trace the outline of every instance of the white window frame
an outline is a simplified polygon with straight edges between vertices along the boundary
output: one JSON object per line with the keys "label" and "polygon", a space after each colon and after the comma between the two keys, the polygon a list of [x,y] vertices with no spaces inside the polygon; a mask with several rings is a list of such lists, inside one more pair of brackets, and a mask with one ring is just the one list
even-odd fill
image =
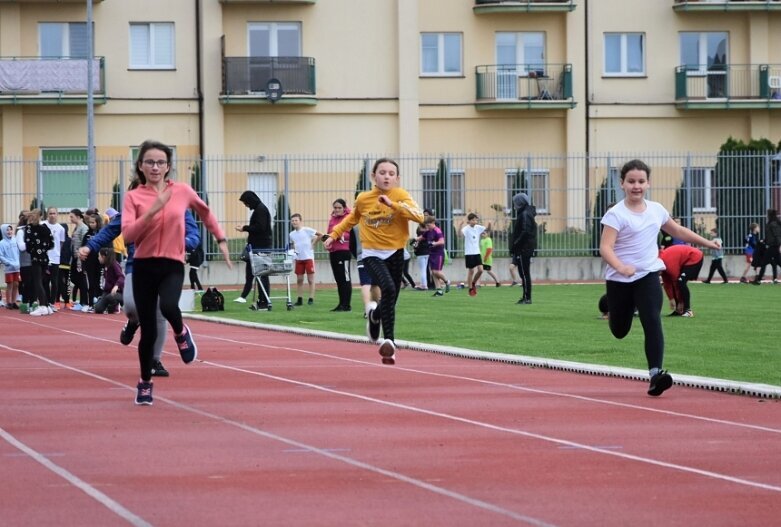
{"label": "white window frame", "polygon": [[[495,40],[494,45],[497,65],[506,66],[500,62],[498,40],[501,35],[512,35],[514,39],[515,53],[515,66],[520,65],[525,67],[516,70],[519,77],[524,77],[528,76],[529,71],[539,72],[541,70],[543,74],[547,74],[547,45],[546,32],[542,31],[530,31],[516,32],[500,31],[495,33]],[[527,49],[527,38],[542,36],[542,57],[538,58],[542,61],[532,67],[530,60],[526,57]]]}
{"label": "white window frame", "polygon": [[729,33],[724,31],[681,31],[679,34],[679,57],[681,66],[686,66],[683,59],[683,44],[682,40],[684,35],[697,35],[698,39],[698,69],[692,69],[686,68],[687,76],[704,76],[708,74],[708,35],[724,35],[726,44],[725,57],[725,63],[729,64]]}
{"label": "white window frame", "polygon": [[[522,176],[529,178],[528,194],[532,205],[535,206],[537,214],[548,214],[550,203],[550,173],[548,169],[533,168],[529,170],[525,168],[514,168],[510,169],[505,169],[505,180],[506,194],[508,197],[508,207],[505,212],[512,214],[512,196],[519,191],[512,188],[512,183],[520,170]],[[533,186],[533,179],[543,177],[543,184],[542,188]]]}
{"label": "white window frame", "polygon": [[[175,24],[172,22],[131,22],[129,25],[129,44],[128,48],[129,56],[129,69],[134,70],[171,70],[176,68],[176,39]],[[157,40],[162,37],[157,35],[158,30],[164,27],[170,29],[171,42],[170,43],[171,51],[170,62],[166,63],[156,63],[157,60],[155,50],[157,46]],[[146,27],[147,31],[147,56],[143,58],[139,57],[134,57],[133,48],[133,27]],[[144,58],[145,62],[133,62]]]}
{"label": "white window frame", "polygon": [[[684,171],[689,170],[690,176],[689,180],[690,184],[690,191],[692,194],[692,203],[695,203],[695,194],[703,198],[698,200],[703,206],[699,207],[693,206],[692,208],[693,212],[704,213],[715,213],[717,209],[713,199],[714,190],[713,185],[715,170],[713,167],[692,167],[690,168],[684,168]],[[695,173],[702,174],[703,179],[702,186],[694,186],[694,179]]]}
{"label": "white window frame", "polygon": [[46,26],[59,26],[63,28],[62,34],[61,51],[59,55],[46,57],[67,58],[71,58],[70,40],[70,34],[71,30],[74,25],[84,26],[86,29],[86,22],[38,22],[38,42],[39,56],[43,57],[42,49],[43,47],[42,43],[43,29]]}
{"label": "white window frame", "polygon": [[[451,212],[454,215],[463,214],[465,193],[465,170],[461,169],[450,169],[450,190]],[[430,181],[436,181],[437,169],[423,169],[420,171],[424,197],[423,202],[423,208],[432,208],[433,206],[430,202],[426,201],[427,197],[436,192],[444,189],[429,188],[427,184]],[[435,211],[438,217],[444,217],[441,211]]]}
{"label": "white window frame", "polygon": [[249,22],[247,25],[247,52],[248,56],[252,56],[250,43],[251,39],[250,34],[254,31],[265,29],[269,32],[269,57],[279,57],[279,40],[278,36],[280,30],[288,30],[295,28],[298,37],[297,48],[297,55],[292,56],[302,57],[302,24],[299,22]]}
{"label": "white window frame", "polygon": [[[642,32],[605,32],[603,36],[603,76],[608,77],[642,77],[646,76],[646,35]],[[628,36],[639,36],[641,48],[641,72],[636,72],[629,71]],[[620,66],[620,71],[607,71],[608,37],[619,36],[620,38],[619,44]]]}
{"label": "white window frame", "polygon": [[[423,77],[463,77],[463,34],[458,32],[422,32],[420,38],[420,75]],[[436,45],[437,59],[437,67],[435,71],[428,71],[424,69],[424,37],[433,35],[437,37]],[[458,62],[459,66],[457,71],[445,71],[446,55],[445,39],[449,36],[458,36]]]}

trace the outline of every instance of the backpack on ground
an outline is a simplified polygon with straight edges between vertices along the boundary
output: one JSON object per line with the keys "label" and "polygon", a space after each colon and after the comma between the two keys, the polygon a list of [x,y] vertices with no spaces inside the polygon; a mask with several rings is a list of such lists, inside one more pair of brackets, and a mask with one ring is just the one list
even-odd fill
{"label": "backpack on ground", "polygon": [[209,288],[202,294],[201,299],[201,307],[203,312],[219,311],[221,306],[220,299],[217,293],[216,289]]}
{"label": "backpack on ground", "polygon": [[217,299],[217,310],[220,311],[224,311],[224,307],[225,301],[224,296],[216,287],[212,288],[212,289]]}

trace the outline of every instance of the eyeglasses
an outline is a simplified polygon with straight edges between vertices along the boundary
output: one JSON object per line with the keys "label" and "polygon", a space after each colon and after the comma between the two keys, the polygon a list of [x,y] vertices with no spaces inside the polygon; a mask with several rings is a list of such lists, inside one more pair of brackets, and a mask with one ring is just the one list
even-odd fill
{"label": "eyeglasses", "polygon": [[166,167],[168,165],[168,161],[166,160],[159,160],[145,159],[144,161],[143,159],[143,164],[148,167],[154,167],[155,165],[160,168]]}

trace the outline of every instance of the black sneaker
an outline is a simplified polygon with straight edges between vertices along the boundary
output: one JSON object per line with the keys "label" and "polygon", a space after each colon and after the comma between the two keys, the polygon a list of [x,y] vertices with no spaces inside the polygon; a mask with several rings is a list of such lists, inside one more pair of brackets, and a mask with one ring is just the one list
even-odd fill
{"label": "black sneaker", "polygon": [[120,339],[120,343],[126,346],[131,343],[137,330],[139,326],[138,322],[129,320],[125,325],[121,331],[119,341]]}
{"label": "black sneaker", "polygon": [[673,311],[669,314],[666,316],[670,317],[681,316],[681,312],[680,314],[676,309],[675,311]]}
{"label": "black sneaker", "polygon": [[170,373],[166,370],[161,361],[154,361],[152,369],[152,376],[163,377],[169,377]]}
{"label": "black sneaker", "polygon": [[307,304],[311,306],[312,305],[314,304],[314,300],[311,298],[309,298],[307,302]]}
{"label": "black sneaker", "polygon": [[651,396],[659,396],[673,385],[673,380],[670,374],[666,370],[662,370],[651,378],[649,388],[647,393]]}
{"label": "black sneaker", "polygon": [[374,342],[378,341],[380,333],[381,322],[374,319],[374,314],[377,307],[377,302],[370,302],[369,307],[367,313],[367,336]]}
{"label": "black sneaker", "polygon": [[152,398],[153,384],[150,382],[144,382],[142,381],[137,384],[137,394],[135,400],[135,405],[153,405],[153,396]]}
{"label": "black sneaker", "polygon": [[185,364],[188,364],[194,361],[197,357],[197,347],[193,340],[191,331],[187,325],[184,325],[184,334],[180,335],[175,335],[175,340],[182,359]]}
{"label": "black sneaker", "polygon": [[395,365],[395,355],[396,347],[393,341],[385,338],[379,348],[379,353],[382,358],[382,363],[388,365]]}
{"label": "black sneaker", "polygon": [[303,299],[300,297],[298,297],[297,300],[294,305],[297,306],[302,306],[303,304]]}

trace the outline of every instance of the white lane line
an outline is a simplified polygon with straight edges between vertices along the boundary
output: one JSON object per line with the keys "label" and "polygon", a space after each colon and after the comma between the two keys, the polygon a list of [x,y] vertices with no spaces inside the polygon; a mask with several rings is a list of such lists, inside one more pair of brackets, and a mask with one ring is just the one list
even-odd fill
{"label": "white lane line", "polygon": [[[179,409],[229,425],[250,433],[285,444],[296,449],[311,452],[348,465],[402,482],[460,502],[481,509],[537,527],[555,527],[557,526],[536,518],[518,513],[491,503],[410,477],[398,472],[388,470],[341,455],[329,449],[323,449],[282,436],[181,403],[168,398],[156,396],[156,401],[162,401]],[[61,363],[35,353],[0,344],[1,348],[35,358],[57,367],[133,391],[134,388],[105,377]],[[92,487],[82,488],[87,485],[76,477],[58,467],[45,458],[40,459],[33,457],[46,466],[50,465],[69,475],[66,479],[106,505],[99,497],[109,498]],[[150,525],[145,522],[132,525],[145,526]],[[37,454],[29,449],[28,455]],[[16,443],[21,444],[11,437]]]}
{"label": "white lane line", "polygon": [[135,527],[151,527],[151,524],[130,511],[114,500],[94,487],[62,467],[54,463],[44,455],[36,451],[20,441],[0,426],[0,435],[7,443],[16,448],[32,459],[40,464],[50,471],[62,478],[101,504],[113,513],[122,518]]}

